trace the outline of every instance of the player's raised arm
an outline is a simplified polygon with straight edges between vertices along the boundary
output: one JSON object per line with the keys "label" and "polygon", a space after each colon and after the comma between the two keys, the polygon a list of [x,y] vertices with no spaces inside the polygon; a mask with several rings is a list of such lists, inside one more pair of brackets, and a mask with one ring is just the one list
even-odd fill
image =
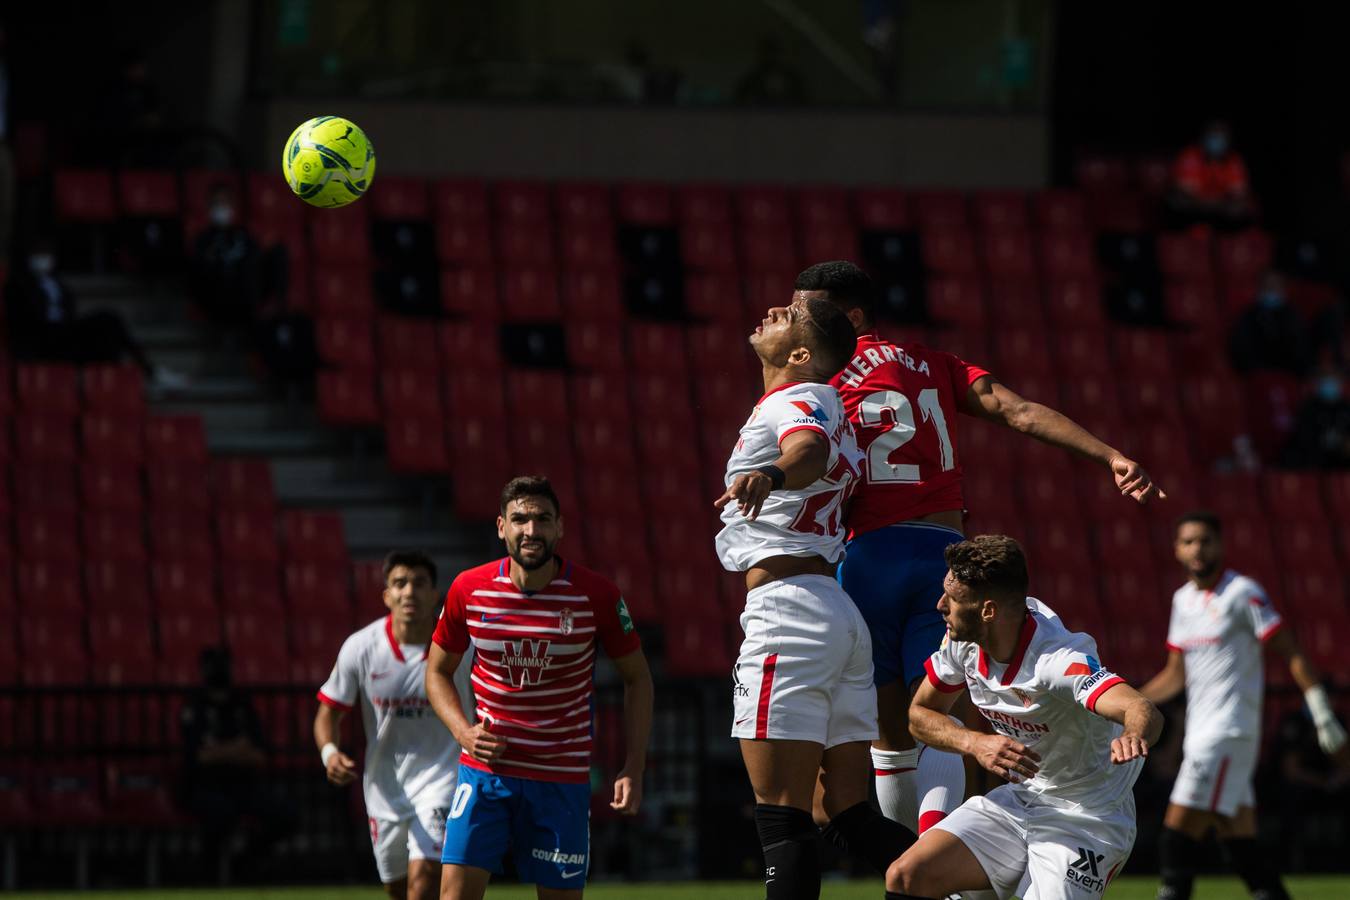
{"label": "player's raised arm", "polygon": [[1185,666],[1183,652],[1174,649],[1170,651],[1163,668],[1139,689],[1140,693],[1152,703],[1159,704],[1167,702],[1180,694],[1185,689]]}
{"label": "player's raised arm", "polygon": [[978,379],[970,386],[967,398],[967,408],[972,414],[1023,433],[1043,442],[1078,454],[1110,469],[1120,493],[1145,504],[1154,497],[1165,499],[1166,495],[1152,480],[1140,464],[1108,445],[1066,416],[1048,406],[1025,399],[992,377],[987,375]]}
{"label": "player's raised arm", "polygon": [[808,487],[825,475],[829,461],[830,445],[828,437],[818,428],[805,427],[787,434],[780,443],[780,456],[772,464],[738,475],[724,493],[714,504],[720,510],[733,500],[737,502],[741,513],[753,521],[757,517],[764,502],[772,491],[781,489],[800,490]]}
{"label": "player's raised arm", "polygon": [[653,680],[644,654],[640,649],[613,660],[624,683],[625,763],[614,784],[614,796],[610,806],[624,815],[635,815],[640,807],[643,793],[643,777],[653,714],[654,698]]}
{"label": "player's raised arm", "polygon": [[1335,715],[1318,673],[1301,649],[1288,628],[1281,628],[1269,636],[1265,645],[1287,659],[1291,675],[1302,692],[1316,729],[1319,747],[1328,755],[1336,756],[1347,746],[1347,733]]}
{"label": "player's raised arm", "polygon": [[1092,709],[1096,714],[1122,725],[1124,729],[1123,733],[1111,742],[1111,761],[1118,765],[1147,755],[1149,746],[1156,742],[1161,733],[1164,720],[1163,716],[1148,698],[1121,680],[1105,690],[1097,699]]}

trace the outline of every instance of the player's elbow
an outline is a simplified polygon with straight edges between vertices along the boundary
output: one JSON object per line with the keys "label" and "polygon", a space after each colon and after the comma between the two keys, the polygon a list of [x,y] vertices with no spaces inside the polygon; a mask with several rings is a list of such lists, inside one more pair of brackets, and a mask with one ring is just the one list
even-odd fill
{"label": "player's elbow", "polygon": [[1024,434],[1033,432],[1042,419],[1042,413],[1046,408],[1039,404],[1018,397],[1015,401],[1001,403],[1000,413],[1005,423],[1012,429]]}

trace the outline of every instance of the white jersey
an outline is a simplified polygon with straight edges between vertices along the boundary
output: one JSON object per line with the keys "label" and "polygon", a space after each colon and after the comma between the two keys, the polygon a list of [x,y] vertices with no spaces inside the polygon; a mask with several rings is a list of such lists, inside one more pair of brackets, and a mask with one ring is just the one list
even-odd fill
{"label": "white jersey", "polygon": [[1056,616],[1033,598],[1027,598],[1028,613],[1012,657],[1006,666],[988,657],[976,643],[945,639],[926,664],[928,681],[941,691],[952,692],[968,687],[972,701],[996,731],[1034,749],[1042,758],[1037,776],[1009,787],[1026,803],[1106,813],[1115,810],[1127,798],[1142,766],[1142,759],[1116,766],[1110,762],[1110,742],[1122,733],[1123,727],[1093,713],[1100,695],[1124,680],[1100,664],[1094,639],[1087,634],[1068,631]]}
{"label": "white jersey", "polygon": [[1167,642],[1168,649],[1183,653],[1187,704],[1184,746],[1192,749],[1224,737],[1259,737],[1263,688],[1262,644],[1282,626],[1282,620],[1258,582],[1228,569],[1211,590],[1203,590],[1188,582],[1174,593]]}
{"label": "white jersey", "polygon": [[318,694],[319,701],[347,712],[360,700],[364,730],[367,740],[363,785],[367,815],[375,820],[401,821],[421,810],[449,806],[456,784],[459,748],[430,705],[425,688],[427,646],[401,645],[394,636],[392,618],[387,615],[351,635],[342,645],[334,669]]}
{"label": "white jersey", "polygon": [[804,489],[771,491],[754,522],[743,516],[734,501],[722,510],[723,527],[716,538],[716,551],[726,570],[744,571],[766,557],[782,555],[803,556],[818,555],[833,563],[842,559],[845,533],[841,523],[842,507],[859,473],[860,452],[837,391],[827,384],[797,382],[783,385],[763,396],[740,431],[740,437],[728,461],[724,483],[729,487],[737,476],[775,462],[781,454],[779,447],[785,437],[800,430],[814,430],[829,440],[829,456],[825,475]]}

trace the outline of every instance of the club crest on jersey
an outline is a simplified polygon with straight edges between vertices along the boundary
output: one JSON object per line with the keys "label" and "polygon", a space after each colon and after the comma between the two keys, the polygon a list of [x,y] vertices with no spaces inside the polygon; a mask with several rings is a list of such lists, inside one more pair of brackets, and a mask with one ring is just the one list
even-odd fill
{"label": "club crest on jersey", "polygon": [[568,635],[572,633],[573,629],[573,612],[569,609],[564,609],[560,612],[559,619],[559,629],[562,635]]}
{"label": "club crest on jersey", "polygon": [[1025,708],[1030,708],[1033,702],[1031,696],[1022,690],[1014,687],[1013,692],[1021,701]]}
{"label": "club crest on jersey", "polygon": [[504,641],[501,663],[507,670],[508,681],[514,686],[521,687],[540,684],[543,671],[551,665],[552,659],[548,654],[551,641],[526,639],[519,641]]}

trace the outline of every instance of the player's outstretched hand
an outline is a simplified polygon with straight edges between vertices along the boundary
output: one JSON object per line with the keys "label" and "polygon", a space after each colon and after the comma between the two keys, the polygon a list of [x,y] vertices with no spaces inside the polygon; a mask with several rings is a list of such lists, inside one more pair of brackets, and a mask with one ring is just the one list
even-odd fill
{"label": "player's outstretched hand", "polygon": [[1122,764],[1140,758],[1145,758],[1148,754],[1148,742],[1140,735],[1123,734],[1113,740],[1111,744],[1111,760],[1113,764]]}
{"label": "player's outstretched hand", "polygon": [[326,766],[326,775],[329,782],[337,786],[345,786],[353,782],[359,773],[355,761],[347,755],[339,751],[330,757]]}
{"label": "player's outstretched hand", "polygon": [[1149,475],[1139,463],[1126,457],[1118,456],[1111,460],[1110,465],[1117,487],[1123,495],[1131,497],[1141,504],[1146,504],[1151,498],[1166,499],[1166,493],[1154,483]]}
{"label": "player's outstretched hand", "polygon": [[611,808],[624,815],[632,816],[637,813],[641,803],[642,795],[642,782],[641,777],[635,777],[627,774],[626,770],[619,774],[614,783],[614,798],[611,804]]}
{"label": "player's outstretched hand", "polygon": [[505,751],[508,742],[505,736],[494,734],[488,730],[487,723],[478,721],[460,742],[462,750],[467,753],[474,759],[484,763],[491,763],[500,757]]}
{"label": "player's outstretched hand", "polygon": [[749,472],[737,476],[729,487],[714,504],[717,509],[721,510],[731,501],[736,501],[741,514],[752,520],[756,519],[764,503],[772,489],[772,482],[768,476],[760,472]]}
{"label": "player's outstretched hand", "polygon": [[992,734],[978,737],[972,754],[983,768],[1014,783],[1034,777],[1039,770],[1040,757],[1037,753],[1019,742],[1002,735]]}
{"label": "player's outstretched hand", "polygon": [[1329,756],[1335,758],[1347,743],[1347,734],[1345,729],[1333,715],[1323,721],[1316,723],[1317,740],[1321,749]]}

